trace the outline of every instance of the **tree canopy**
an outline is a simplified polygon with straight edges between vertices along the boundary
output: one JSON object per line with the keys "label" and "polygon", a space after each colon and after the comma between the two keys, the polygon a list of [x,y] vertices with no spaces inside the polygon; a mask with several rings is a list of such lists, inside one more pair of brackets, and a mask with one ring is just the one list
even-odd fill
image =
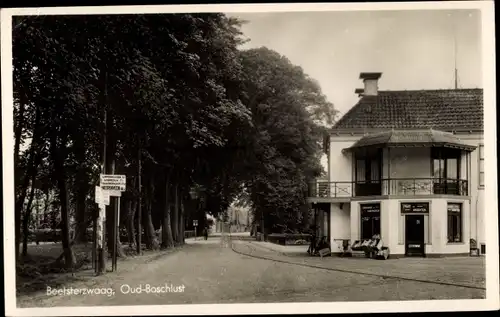
{"label": "tree canopy", "polygon": [[[321,174],[320,157],[322,135],[335,118],[336,111],[321,92],[319,85],[285,57],[267,48],[241,50],[241,21],[219,13],[187,14],[56,16],[22,17],[13,21],[14,91],[16,194],[16,246],[31,228],[33,200],[51,200],[60,217],[65,263],[70,266],[75,262],[70,239],[72,215],[77,228],[76,241],[84,240],[89,225],[97,216],[92,194],[102,172],[127,175],[127,189],[121,206],[122,226],[129,231],[129,245],[137,244],[134,224],[141,206],[147,248],[170,247],[184,242],[184,230],[191,228],[191,220],[198,219],[203,226],[206,211],[215,216],[226,211],[236,197],[249,203],[258,219],[264,219],[271,230],[276,223],[296,228],[304,212],[307,182]],[[160,242],[154,231],[159,228],[162,232]]]}

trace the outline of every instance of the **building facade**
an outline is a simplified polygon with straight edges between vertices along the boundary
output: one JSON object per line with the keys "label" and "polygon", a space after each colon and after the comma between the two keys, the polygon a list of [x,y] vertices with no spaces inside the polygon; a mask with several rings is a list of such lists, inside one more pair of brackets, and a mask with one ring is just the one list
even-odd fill
{"label": "building facade", "polygon": [[390,248],[391,257],[416,255],[423,256],[464,255],[470,252],[471,242],[485,254],[484,217],[484,182],[483,103],[482,89],[426,90],[412,91],[378,91],[378,83],[381,73],[361,73],[365,88],[356,90],[360,95],[360,101],[338,121],[327,140],[328,181],[317,181],[310,186],[309,201],[321,219],[329,219],[318,224],[330,239],[333,253],[341,252],[346,239],[352,244],[355,240],[369,239],[376,234],[380,234],[385,246]]}

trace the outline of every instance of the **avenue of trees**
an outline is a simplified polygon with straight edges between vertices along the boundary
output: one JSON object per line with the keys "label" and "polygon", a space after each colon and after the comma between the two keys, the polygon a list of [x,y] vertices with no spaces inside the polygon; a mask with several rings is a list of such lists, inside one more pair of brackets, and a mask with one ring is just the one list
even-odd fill
{"label": "avenue of trees", "polygon": [[[55,210],[63,248],[61,258],[67,267],[73,266],[76,260],[72,248],[75,243],[85,243],[97,211],[93,193],[102,172],[127,175],[127,191],[122,194],[120,209],[121,227],[127,230],[130,246],[137,244],[136,225],[139,211],[147,249],[169,248],[184,243],[184,230],[196,218],[202,227],[206,211],[218,217],[237,198],[252,206],[253,219],[260,219],[268,231],[278,224],[299,229],[308,210],[306,204],[307,182],[323,173],[320,164],[322,135],[334,119],[336,111],[321,92],[319,85],[285,57],[267,48],[240,50],[242,42],[240,27],[242,22],[221,14],[157,14],[153,15],[113,15],[16,17],[13,22],[15,173],[15,226],[16,259],[26,254],[28,238],[32,225],[34,210]],[[111,240],[111,221],[107,221],[107,241]],[[107,219],[112,219],[113,203],[107,209]],[[160,240],[154,232],[161,229]]]}

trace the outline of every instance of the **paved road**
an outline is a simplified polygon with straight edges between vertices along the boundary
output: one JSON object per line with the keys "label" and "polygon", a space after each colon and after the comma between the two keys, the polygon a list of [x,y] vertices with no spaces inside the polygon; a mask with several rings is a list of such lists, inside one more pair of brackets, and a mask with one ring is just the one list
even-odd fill
{"label": "paved road", "polygon": [[[73,283],[71,287],[89,290],[100,288],[109,288],[112,292],[111,296],[103,295],[63,295],[47,296],[46,292],[18,298],[19,307],[89,306],[102,305],[146,305],[223,303],[288,302],[390,300],[465,298],[481,298],[485,293],[481,290],[397,280],[363,275],[329,271],[258,259],[236,253],[231,248],[231,242],[216,236],[207,240],[192,241],[180,251],[154,259],[146,264],[139,263],[122,266],[119,272],[79,282]],[[243,241],[233,241],[235,249],[242,252],[263,256],[277,254],[271,250],[257,247],[253,244]],[[158,287],[160,291],[167,291],[166,285],[170,288],[170,292],[162,293],[154,293],[152,289]],[[143,291],[139,293],[132,293],[132,290],[142,286]],[[151,292],[146,291],[148,284]]]}

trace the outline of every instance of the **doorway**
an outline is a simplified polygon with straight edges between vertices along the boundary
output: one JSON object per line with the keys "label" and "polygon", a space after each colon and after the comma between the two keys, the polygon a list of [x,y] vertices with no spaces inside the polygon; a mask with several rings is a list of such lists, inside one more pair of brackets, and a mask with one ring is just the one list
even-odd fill
{"label": "doorway", "polygon": [[405,215],[405,256],[421,256],[425,257],[425,243],[424,236],[425,238],[424,227],[424,215]]}

